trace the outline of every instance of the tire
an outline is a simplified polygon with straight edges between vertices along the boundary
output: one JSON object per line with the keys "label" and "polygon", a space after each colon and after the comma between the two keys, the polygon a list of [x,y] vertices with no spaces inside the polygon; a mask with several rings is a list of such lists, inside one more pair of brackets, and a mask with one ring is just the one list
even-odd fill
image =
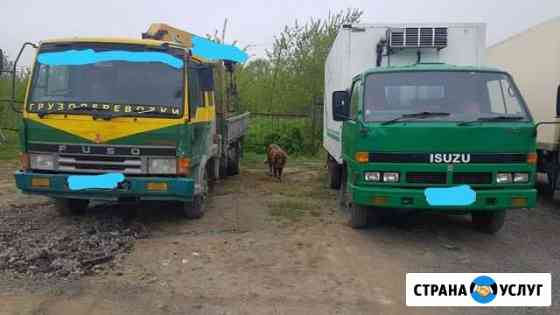
{"label": "tire", "polygon": [[[213,158],[208,162],[206,171],[207,173],[208,192],[213,192],[215,187],[216,182],[218,181],[220,177],[219,172],[219,161],[217,158]],[[218,163],[218,166],[215,164]]]}
{"label": "tire", "polygon": [[346,177],[346,172],[344,167],[342,167],[341,170],[341,181],[340,179],[341,184],[337,194],[337,202],[339,210],[343,212],[344,213],[348,213],[350,212],[351,202],[351,198],[350,193],[348,190],[347,182]]}
{"label": "tire", "polygon": [[198,219],[203,217],[206,209],[206,201],[209,189],[208,180],[208,169],[209,168],[205,167],[203,176],[201,184],[203,185],[201,193],[194,195],[192,201],[183,203],[182,207],[182,211],[184,215],[187,219]]}
{"label": "tire", "polygon": [[184,203],[183,208],[183,212],[184,216],[188,219],[198,219],[202,218],[205,212],[206,205],[205,198],[201,195],[195,195],[192,200],[193,201]]}
{"label": "tire", "polygon": [[240,170],[240,152],[241,150],[239,142],[238,142],[232,145],[232,147],[228,153],[227,162],[227,166],[226,171],[228,176],[231,176],[238,175]]}
{"label": "tire", "polygon": [[350,215],[349,224],[352,228],[357,229],[361,229],[367,227],[368,223],[368,214],[369,212],[367,207],[355,204],[350,205]]}
{"label": "tire", "polygon": [[473,223],[475,227],[482,232],[490,234],[494,234],[498,232],[503,226],[505,221],[505,211],[497,211],[493,212],[485,212],[477,213],[475,212],[471,213]]}
{"label": "tire", "polygon": [[63,216],[76,215],[80,215],[84,214],[89,204],[89,200],[85,199],[77,199],[59,198],[55,198],[55,208],[58,213]]}
{"label": "tire", "polygon": [[329,187],[335,190],[339,190],[341,186],[342,176],[342,168],[329,156],[327,159]]}
{"label": "tire", "polygon": [[341,183],[340,188],[338,192],[338,198],[337,202],[340,210],[345,213],[348,218],[348,222],[349,226],[355,229],[366,228],[368,221],[368,212],[366,207],[358,205],[352,203],[350,192],[348,190],[347,180],[345,168],[341,168]]}
{"label": "tire", "polygon": [[547,172],[547,179],[546,192],[553,195],[557,189],[558,185],[558,173],[556,172]]}

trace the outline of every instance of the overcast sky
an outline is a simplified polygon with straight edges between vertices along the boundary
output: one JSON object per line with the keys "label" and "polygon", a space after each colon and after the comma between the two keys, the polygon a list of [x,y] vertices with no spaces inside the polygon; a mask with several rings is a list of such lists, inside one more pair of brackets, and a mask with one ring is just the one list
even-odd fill
{"label": "overcast sky", "polygon": [[[220,29],[225,18],[229,19],[226,41],[238,40],[240,46],[255,45],[249,53],[264,57],[264,50],[271,47],[274,35],[279,33],[285,24],[293,24],[296,19],[303,22],[312,17],[325,17],[329,13],[350,7],[363,9],[364,13],[362,21],[368,23],[391,22],[486,22],[488,27],[488,45],[500,41],[531,26],[560,15],[560,0],[469,0],[465,1],[447,0],[320,0],[240,1],[208,0],[200,1],[178,0],[95,0],[91,1],[69,0],[0,0],[0,47],[14,57],[22,43],[26,41],[37,42],[46,38],[77,36],[120,36],[137,38],[154,22],[163,22],[202,35],[213,32],[216,28]],[[26,55],[23,63],[29,63],[32,58]]]}

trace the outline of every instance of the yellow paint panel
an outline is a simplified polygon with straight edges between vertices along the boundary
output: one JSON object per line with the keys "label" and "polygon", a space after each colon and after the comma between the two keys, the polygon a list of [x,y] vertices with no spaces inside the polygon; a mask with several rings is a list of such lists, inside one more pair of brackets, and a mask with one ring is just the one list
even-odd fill
{"label": "yellow paint panel", "polygon": [[89,140],[93,142],[102,143],[136,134],[176,125],[183,124],[185,120],[179,119],[142,118],[122,117],[113,118],[110,120],[93,120],[91,116],[79,115],[68,115],[68,118],[64,118],[64,115],[52,114],[42,119],[36,114],[32,113],[26,113],[25,116],[29,119],[37,122]]}
{"label": "yellow paint panel", "polygon": [[215,119],[215,106],[203,106],[205,107],[201,107],[197,108],[196,114],[195,118],[191,120],[191,123],[203,122],[207,122],[212,121]]}

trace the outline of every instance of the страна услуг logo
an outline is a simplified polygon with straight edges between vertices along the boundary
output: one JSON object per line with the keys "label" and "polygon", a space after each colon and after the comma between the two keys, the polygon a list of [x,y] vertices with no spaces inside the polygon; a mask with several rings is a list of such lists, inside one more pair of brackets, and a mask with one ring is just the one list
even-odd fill
{"label": "\u0441\u0442\u0440\u0430\u043d\u0430 \u0443\u0441\u043b\u0443\u0433 logo", "polygon": [[470,286],[470,293],[472,298],[479,303],[486,304],[494,300],[498,292],[498,286],[494,279],[487,276],[479,276],[473,280]]}

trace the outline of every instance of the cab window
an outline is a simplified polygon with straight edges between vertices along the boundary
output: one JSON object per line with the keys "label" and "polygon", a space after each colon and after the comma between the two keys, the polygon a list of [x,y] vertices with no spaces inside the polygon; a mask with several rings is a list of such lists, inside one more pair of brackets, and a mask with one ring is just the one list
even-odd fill
{"label": "cab window", "polygon": [[355,119],[357,114],[360,109],[359,107],[362,89],[361,86],[361,81],[359,80],[355,81],[352,87],[351,96],[351,117]]}
{"label": "cab window", "polygon": [[493,80],[487,82],[487,86],[489,98],[491,112],[495,114],[519,114],[523,112],[519,99],[513,87],[508,80],[502,79],[500,80]]}
{"label": "cab window", "polygon": [[200,79],[199,72],[198,68],[194,67],[189,67],[187,72],[188,88],[189,110],[189,116],[192,118],[196,116],[196,112],[197,108],[203,106],[203,95],[200,84]]}

